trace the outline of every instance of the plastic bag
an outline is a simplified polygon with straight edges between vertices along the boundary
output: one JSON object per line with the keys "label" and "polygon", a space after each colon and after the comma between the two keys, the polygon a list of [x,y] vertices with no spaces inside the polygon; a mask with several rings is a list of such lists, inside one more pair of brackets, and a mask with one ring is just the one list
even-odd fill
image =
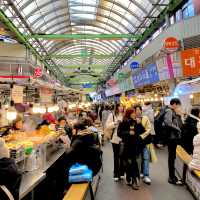
{"label": "plastic bag", "polygon": [[79,175],[84,173],[88,171],[88,166],[84,165],[81,165],[77,163],[77,164],[74,165],[70,168],[69,173],[70,176],[75,175]]}
{"label": "plastic bag", "polygon": [[74,183],[87,182],[91,182],[92,180],[93,175],[92,177],[92,171],[88,169],[88,170],[83,173],[84,174],[74,175],[70,175],[69,178],[69,183]]}

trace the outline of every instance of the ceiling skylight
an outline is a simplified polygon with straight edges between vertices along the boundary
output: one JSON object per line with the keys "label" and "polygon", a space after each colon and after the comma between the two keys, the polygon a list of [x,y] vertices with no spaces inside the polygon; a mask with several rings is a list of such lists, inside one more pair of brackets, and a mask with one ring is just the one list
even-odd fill
{"label": "ceiling skylight", "polygon": [[70,17],[72,22],[86,20],[95,20],[96,18],[97,8],[99,4],[99,0],[69,0],[69,4],[70,10],[69,8],[70,13]]}

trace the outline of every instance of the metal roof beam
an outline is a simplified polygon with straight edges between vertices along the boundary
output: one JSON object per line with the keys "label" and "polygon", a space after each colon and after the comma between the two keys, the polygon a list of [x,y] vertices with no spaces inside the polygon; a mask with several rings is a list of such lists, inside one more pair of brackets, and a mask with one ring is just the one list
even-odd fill
{"label": "metal roof beam", "polygon": [[94,54],[82,55],[58,55],[52,54],[54,55],[49,55],[45,58],[49,58],[62,59],[66,59],[81,58],[89,58],[102,59],[116,57],[116,54],[101,54],[97,55],[97,54],[92,55]]}
{"label": "metal roof beam", "polygon": [[52,40],[61,39],[73,39],[77,40],[94,39],[126,39],[124,38],[131,39],[140,39],[141,37],[140,35],[132,34],[35,34],[28,36],[29,38],[40,39]]}

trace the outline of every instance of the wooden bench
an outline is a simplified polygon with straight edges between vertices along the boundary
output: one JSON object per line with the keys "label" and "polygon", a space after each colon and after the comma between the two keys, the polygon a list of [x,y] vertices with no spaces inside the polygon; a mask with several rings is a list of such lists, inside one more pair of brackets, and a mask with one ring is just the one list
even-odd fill
{"label": "wooden bench", "polygon": [[89,199],[94,200],[94,197],[91,185],[90,183],[81,183],[79,184],[72,184],[70,188],[65,196],[63,200],[82,200]]}
{"label": "wooden bench", "polygon": [[[177,146],[177,148],[176,152],[178,157],[188,166],[192,159],[192,158],[181,146]],[[200,171],[196,170],[193,170],[194,174],[199,178],[200,178]]]}

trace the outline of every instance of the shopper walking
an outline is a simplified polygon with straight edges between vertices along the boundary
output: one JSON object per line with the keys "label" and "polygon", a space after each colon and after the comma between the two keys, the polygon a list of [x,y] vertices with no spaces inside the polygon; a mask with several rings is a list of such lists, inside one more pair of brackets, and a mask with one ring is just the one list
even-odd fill
{"label": "shopper walking", "polygon": [[182,185],[182,181],[177,178],[175,174],[175,169],[176,149],[178,144],[179,144],[181,137],[181,121],[180,116],[176,113],[179,113],[181,105],[181,101],[177,98],[173,98],[170,102],[170,106],[167,110],[164,117],[164,127],[162,127],[166,129],[166,131],[168,139],[167,145],[168,143],[168,159],[169,177],[168,182],[171,184],[178,185]]}
{"label": "shopper walking", "polygon": [[182,137],[182,146],[187,152],[187,153],[191,155],[193,152],[193,141],[194,137],[198,134],[197,123],[200,122],[200,109],[198,108],[194,108],[191,110],[191,114],[189,114],[185,121],[183,128]]}
{"label": "shopper walking", "polygon": [[122,140],[124,147],[122,157],[125,168],[126,177],[126,181],[127,185],[129,185],[133,187],[133,189],[138,190],[140,185],[140,173],[138,161],[139,156],[141,153],[141,145],[140,147],[141,141],[140,136],[145,130],[141,123],[137,123],[136,118],[136,114],[134,109],[128,109],[125,114],[123,118],[123,121],[119,124],[118,129],[118,135]]}
{"label": "shopper walking", "polygon": [[121,138],[117,136],[117,131],[119,123],[122,122],[123,116],[123,111],[124,111],[123,107],[119,104],[117,104],[114,113],[110,112],[106,124],[107,127],[110,127],[111,136],[110,137],[112,145],[113,151],[114,169],[114,179],[115,181],[119,181],[120,178],[123,178],[124,174],[124,172],[122,160],[121,154],[123,147]]}
{"label": "shopper walking", "polygon": [[152,141],[152,137],[151,137],[152,132],[153,132],[151,123],[148,117],[143,114],[142,112],[142,108],[140,105],[136,105],[135,108],[136,113],[137,123],[141,123],[145,130],[140,136],[142,140],[143,147],[142,154],[142,165],[141,174],[141,178],[143,178],[143,182],[149,185],[151,184],[151,182],[149,170],[150,157],[150,153],[147,147],[147,145],[151,143]]}

